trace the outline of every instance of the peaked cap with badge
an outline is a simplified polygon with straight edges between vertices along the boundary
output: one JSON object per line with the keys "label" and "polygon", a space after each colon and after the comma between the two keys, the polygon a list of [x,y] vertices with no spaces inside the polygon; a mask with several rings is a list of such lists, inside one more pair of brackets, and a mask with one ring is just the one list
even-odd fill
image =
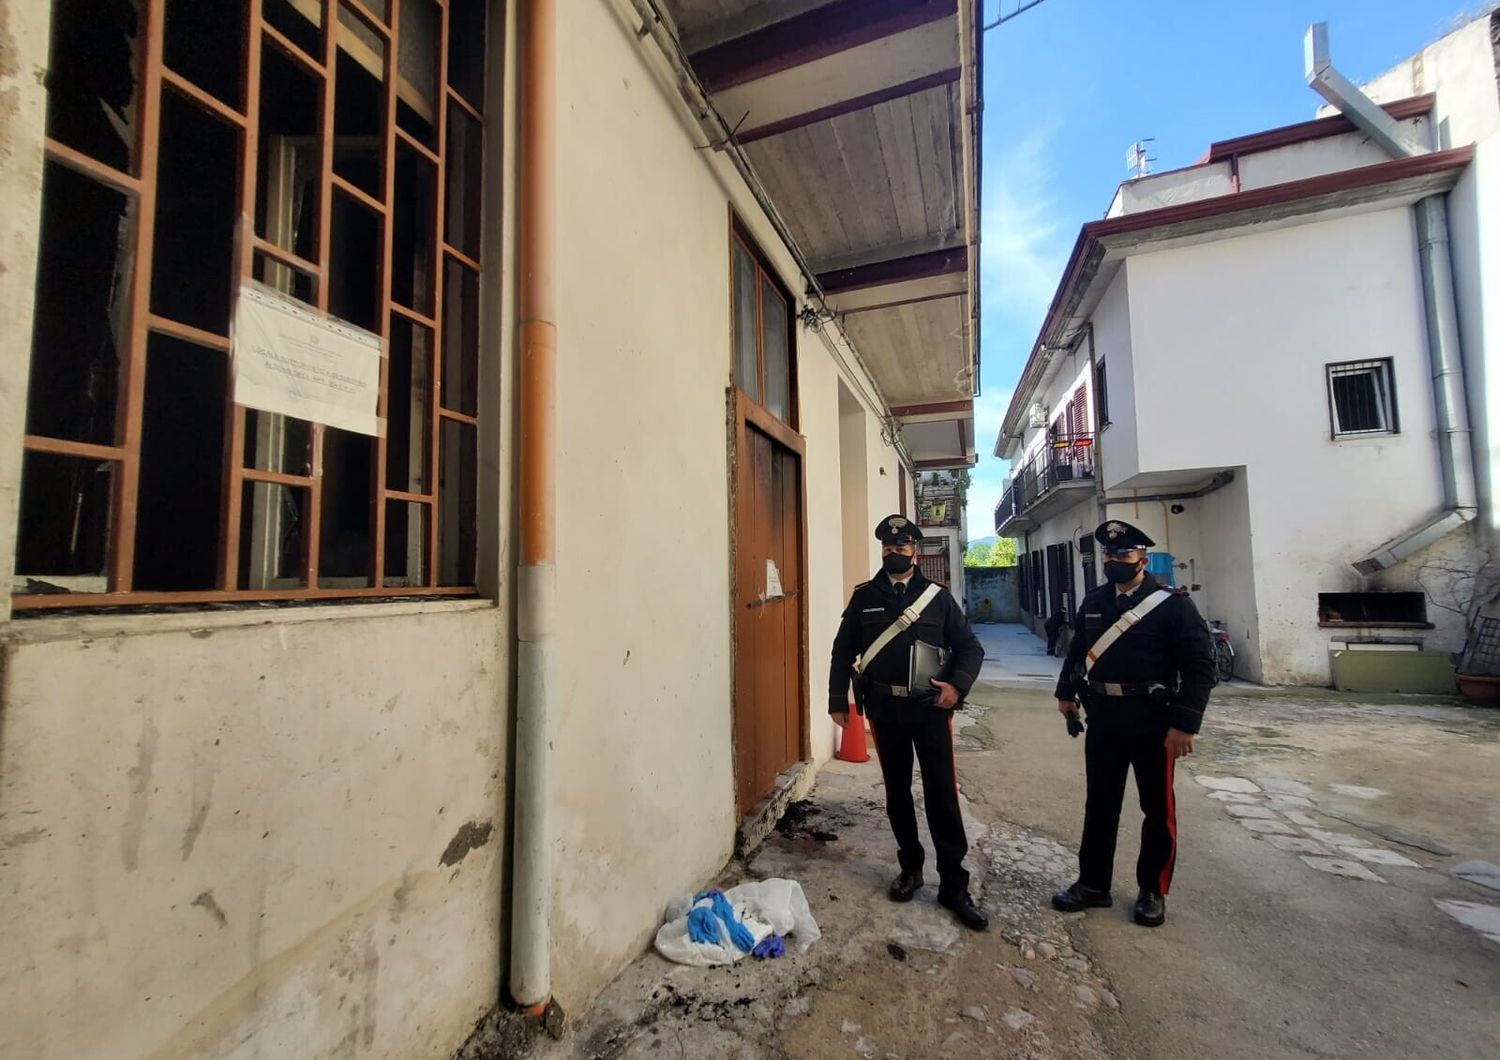
{"label": "peaked cap with badge", "polygon": [[1118,520],[1107,520],[1099,525],[1093,536],[1100,545],[1107,549],[1145,549],[1155,545],[1155,541],[1134,525]]}
{"label": "peaked cap with badge", "polygon": [[896,514],[885,517],[875,528],[875,537],[885,544],[895,544],[903,536],[907,537],[913,542],[922,540],[924,536],[920,528],[906,517]]}

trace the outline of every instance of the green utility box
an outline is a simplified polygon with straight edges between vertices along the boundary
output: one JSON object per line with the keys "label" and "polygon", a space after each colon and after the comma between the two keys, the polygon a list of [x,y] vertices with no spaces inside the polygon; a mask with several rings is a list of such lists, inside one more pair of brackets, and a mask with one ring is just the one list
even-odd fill
{"label": "green utility box", "polygon": [[1330,650],[1333,686],[1340,691],[1372,693],[1454,694],[1456,687],[1451,659],[1447,652],[1417,650],[1401,645],[1381,646],[1370,645],[1357,648],[1335,647]]}

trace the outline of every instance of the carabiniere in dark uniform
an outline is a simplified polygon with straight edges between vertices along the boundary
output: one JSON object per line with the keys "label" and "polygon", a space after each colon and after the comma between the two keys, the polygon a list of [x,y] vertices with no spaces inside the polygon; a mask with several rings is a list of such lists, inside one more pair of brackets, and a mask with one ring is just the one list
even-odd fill
{"label": "carabiniere in dark uniform", "polygon": [[[984,652],[952,594],[941,586],[916,619],[870,659],[861,676],[855,674],[855,664],[893,623],[918,602],[931,583],[913,563],[921,529],[897,514],[878,524],[875,535],[882,541],[883,571],[854,589],[832,647],[829,686],[829,713],[840,716],[849,710],[848,692],[853,678],[857,702],[869,717],[885,784],[888,816],[897,842],[901,872],[889,890],[893,901],[909,901],[921,886],[925,853],[919,838],[912,789],[913,758],[920,763],[928,823],[933,838],[940,881],[938,900],[968,927],[980,931],[989,921],[968,894],[969,875],[962,865],[968,849],[959,803],[952,737],[952,717],[979,674]],[[934,677],[946,690],[924,679],[913,685],[914,655],[920,644],[947,652]],[[954,698],[944,706],[940,695]]]}
{"label": "carabiniere in dark uniform", "polygon": [[[1210,633],[1187,593],[1167,588],[1145,571],[1146,551],[1155,542],[1132,525],[1111,519],[1094,531],[1105,561],[1106,584],[1087,593],[1077,608],[1072,640],[1056,691],[1060,711],[1075,715],[1074,702],[1082,705],[1089,719],[1085,747],[1087,796],[1077,882],[1053,897],[1053,905],[1068,912],[1112,903],[1110,892],[1117,832],[1128,770],[1133,770],[1145,818],[1136,873],[1139,895],[1133,917],[1144,926],[1161,925],[1176,859],[1177,834],[1173,788],[1175,757],[1191,753],[1215,679]],[[1095,648],[1122,616],[1139,608],[1146,612],[1110,646]],[[1170,595],[1152,602],[1159,589]],[[1086,663],[1092,655],[1097,659],[1085,674]]]}

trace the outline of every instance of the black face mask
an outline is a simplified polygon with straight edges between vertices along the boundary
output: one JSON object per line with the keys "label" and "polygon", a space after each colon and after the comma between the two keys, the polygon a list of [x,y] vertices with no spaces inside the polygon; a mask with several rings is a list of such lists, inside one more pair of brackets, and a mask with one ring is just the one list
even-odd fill
{"label": "black face mask", "polygon": [[1123,585],[1133,581],[1140,569],[1136,562],[1114,561],[1104,561],[1103,566],[1104,575],[1112,584]]}
{"label": "black face mask", "polygon": [[901,554],[891,554],[883,557],[882,562],[883,570],[889,575],[898,575],[906,573],[913,567],[913,557]]}

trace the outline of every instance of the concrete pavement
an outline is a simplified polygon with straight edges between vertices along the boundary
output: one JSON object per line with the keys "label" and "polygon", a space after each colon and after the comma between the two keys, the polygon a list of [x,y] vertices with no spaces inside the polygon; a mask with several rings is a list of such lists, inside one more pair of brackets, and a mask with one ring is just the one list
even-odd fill
{"label": "concrete pavement", "polygon": [[985,659],[979,679],[985,682],[1003,685],[1043,686],[1050,689],[1055,683],[1060,670],[1061,658],[1046,655],[1045,642],[1021,624],[975,624],[973,628],[985,650]]}
{"label": "concrete pavement", "polygon": [[830,763],[806,805],[750,859],[728,865],[719,885],[772,875],[800,880],[825,935],[807,953],[720,969],[681,968],[649,953],[627,970],[557,1043],[516,1034],[499,1024],[473,1042],[465,1060],[521,1055],[556,1057],[834,1057],[1227,1058],[1492,1058],[1500,1054],[1500,935],[1486,931],[1486,916],[1500,916],[1500,882],[1471,863],[1500,861],[1500,715],[1445,701],[1410,697],[1356,698],[1315,690],[1217,690],[1195,755],[1181,763],[1176,786],[1181,846],[1167,925],[1152,931],[1129,922],[1138,815],[1127,794],[1116,868],[1116,907],[1064,917],[1048,907],[1049,893],[1071,881],[1083,802],[1083,741],[1069,739],[1051,698],[1058,663],[1020,627],[986,626],[977,630],[988,651],[984,679],[954,724],[975,891],[995,922],[985,934],[965,933],[935,904],[933,880],[911,905],[892,905],[883,894],[895,867],[877,764]]}
{"label": "concrete pavement", "polygon": [[[1166,927],[1145,931],[1127,920],[1139,816],[1127,794],[1116,867],[1116,908],[1090,913],[1083,925],[1084,944],[1118,985],[1124,1021],[1112,1045],[1121,1056],[1162,1058],[1491,1057],[1500,1055],[1500,944],[1454,917],[1453,908],[1500,906],[1500,895],[1450,874],[1467,859],[1500,860],[1500,715],[1448,702],[1405,697],[1362,700],[1319,690],[1219,692],[1214,696],[1196,754],[1182,763],[1177,782],[1180,852]],[[979,694],[993,751],[965,759],[964,781],[976,803],[1076,846],[1082,811],[1082,741],[1067,740],[1052,704],[1042,697],[994,687]]]}

